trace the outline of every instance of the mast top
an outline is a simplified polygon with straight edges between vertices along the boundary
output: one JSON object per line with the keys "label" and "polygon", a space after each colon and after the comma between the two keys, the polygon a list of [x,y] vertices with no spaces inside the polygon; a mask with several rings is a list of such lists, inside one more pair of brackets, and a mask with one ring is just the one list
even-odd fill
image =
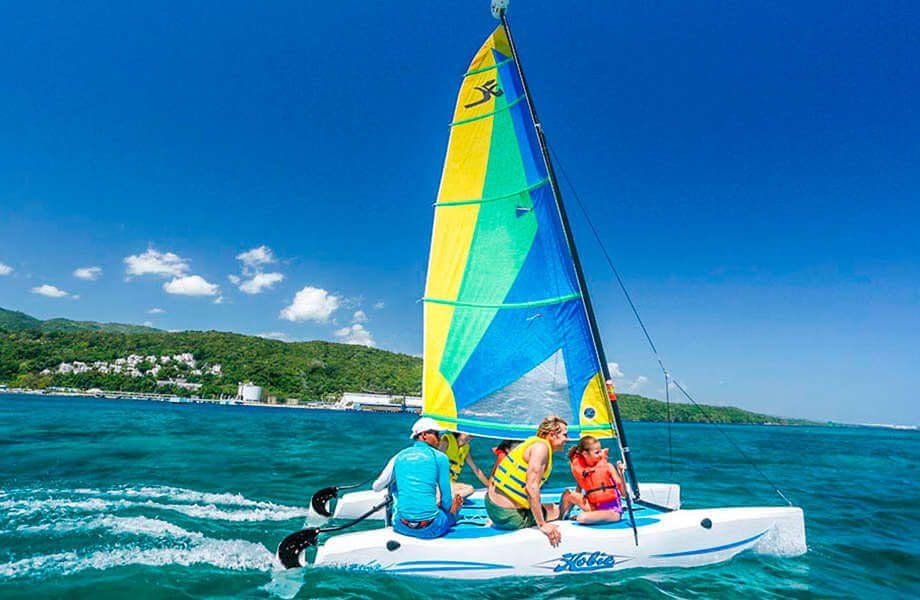
{"label": "mast top", "polygon": [[506,11],[510,0],[491,0],[491,10],[493,17],[497,19],[501,19],[502,14]]}

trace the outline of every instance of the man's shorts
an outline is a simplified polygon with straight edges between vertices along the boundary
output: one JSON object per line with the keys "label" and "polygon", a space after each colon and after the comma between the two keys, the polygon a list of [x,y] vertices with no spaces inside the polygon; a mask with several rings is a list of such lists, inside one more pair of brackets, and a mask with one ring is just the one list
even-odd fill
{"label": "man's shorts", "polygon": [[[536,521],[530,508],[523,509],[519,508],[507,508],[498,506],[492,502],[487,493],[484,502],[487,514],[492,521],[493,526],[499,529],[512,530],[527,528],[536,526]],[[541,507],[545,519],[546,514],[546,509]]]}
{"label": "man's shorts", "polygon": [[393,524],[393,530],[397,533],[404,535],[422,539],[432,539],[440,537],[444,535],[452,528],[456,521],[456,515],[446,511],[439,507],[437,513],[432,519],[430,523],[424,527],[413,528],[408,526],[403,523],[398,513],[394,515]]}

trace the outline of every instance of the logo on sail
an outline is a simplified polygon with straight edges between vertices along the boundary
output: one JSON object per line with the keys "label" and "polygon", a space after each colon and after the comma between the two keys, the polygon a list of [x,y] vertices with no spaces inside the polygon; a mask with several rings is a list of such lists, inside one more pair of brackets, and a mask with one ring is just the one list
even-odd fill
{"label": "logo on sail", "polygon": [[583,572],[614,568],[615,562],[615,557],[600,551],[594,552],[566,553],[559,558],[553,570],[555,572],[571,571],[572,572]]}
{"label": "logo on sail", "polygon": [[474,88],[484,96],[477,101],[471,103],[464,106],[464,108],[471,108],[489,101],[494,97],[501,97],[505,92],[497,87],[497,83],[495,79],[487,80],[483,85]]}

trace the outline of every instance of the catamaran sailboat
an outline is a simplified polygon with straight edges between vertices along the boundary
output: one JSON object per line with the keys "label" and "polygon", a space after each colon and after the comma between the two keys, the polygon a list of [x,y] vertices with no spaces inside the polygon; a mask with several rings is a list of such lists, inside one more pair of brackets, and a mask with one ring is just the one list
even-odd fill
{"label": "catamaran sailboat", "polygon": [[[316,550],[313,565],[452,578],[547,575],[592,571],[614,571],[632,567],[693,566],[724,561],[746,550],[789,556],[806,552],[803,510],[794,506],[681,509],[679,485],[638,483],[586,284],[541,127],[522,70],[505,13],[506,1],[494,0],[493,13],[502,21],[475,55],[460,85],[436,206],[424,306],[423,415],[433,418],[446,429],[496,439],[526,439],[546,415],[556,414],[567,420],[572,439],[587,435],[616,440],[629,482],[628,509],[620,522],[586,526],[570,520],[558,521],[562,543],[554,548],[537,528],[509,531],[493,528],[486,517],[481,490],[466,500],[456,525],[445,537],[428,541],[400,535],[389,526],[331,536]],[[333,516],[340,518],[384,518],[385,495],[362,490],[341,497]],[[318,533],[335,528],[298,531],[279,546],[279,556],[286,567],[308,563],[304,550],[316,544]],[[543,502],[558,500],[559,491],[544,491]],[[336,490],[313,502],[321,510]]]}

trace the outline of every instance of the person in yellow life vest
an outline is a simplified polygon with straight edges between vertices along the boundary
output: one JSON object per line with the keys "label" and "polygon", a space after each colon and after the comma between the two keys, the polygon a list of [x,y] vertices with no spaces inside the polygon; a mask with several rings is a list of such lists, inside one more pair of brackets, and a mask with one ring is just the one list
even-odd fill
{"label": "person in yellow life vest", "polygon": [[508,453],[496,469],[485,498],[485,507],[494,527],[501,529],[519,529],[536,526],[545,534],[552,546],[558,546],[561,541],[561,531],[552,521],[560,519],[574,503],[574,495],[566,489],[559,504],[543,504],[541,500],[541,487],[552,471],[552,453],[564,449],[568,432],[566,421],[557,416],[548,416],[539,426],[535,436],[528,438]]}
{"label": "person in yellow life vest", "polygon": [[489,480],[476,464],[471,455],[471,435],[463,433],[444,432],[440,438],[439,449],[448,456],[450,465],[451,494],[458,494],[465,499],[474,492],[474,487],[470,484],[459,482],[458,480],[465,464],[470,466],[472,471],[484,486],[489,486]]}
{"label": "person in yellow life vest", "polygon": [[569,451],[570,469],[582,493],[576,496],[576,501],[584,511],[577,516],[578,523],[587,524],[619,521],[623,512],[622,499],[626,492],[623,478],[624,464],[619,460],[615,467],[608,462],[608,453],[594,436],[585,436]]}

